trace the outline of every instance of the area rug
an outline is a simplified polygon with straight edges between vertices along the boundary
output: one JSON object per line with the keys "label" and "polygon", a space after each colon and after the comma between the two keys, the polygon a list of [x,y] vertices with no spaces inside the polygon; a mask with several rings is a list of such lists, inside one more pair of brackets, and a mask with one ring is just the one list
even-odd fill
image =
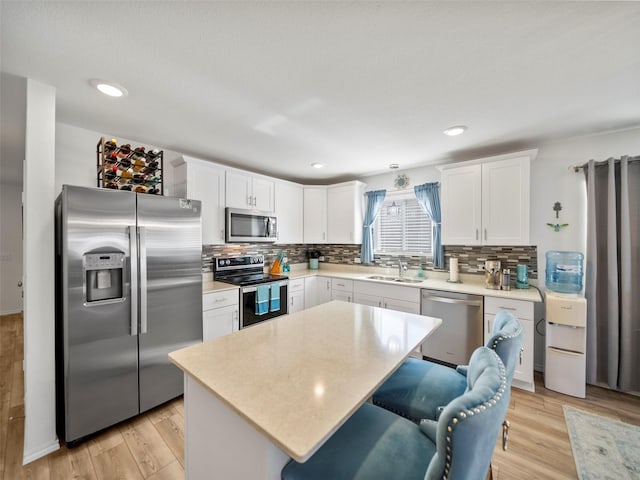
{"label": "area rug", "polygon": [[614,480],[640,479],[640,427],[613,420],[564,405],[564,414],[569,434],[579,480],[609,479]]}

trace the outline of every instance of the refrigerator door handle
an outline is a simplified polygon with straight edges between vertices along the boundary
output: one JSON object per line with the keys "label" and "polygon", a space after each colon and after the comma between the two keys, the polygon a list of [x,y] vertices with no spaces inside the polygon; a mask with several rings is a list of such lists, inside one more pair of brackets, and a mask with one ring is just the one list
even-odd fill
{"label": "refrigerator door handle", "polygon": [[131,330],[131,336],[136,336],[138,333],[138,238],[135,226],[129,226],[129,245],[130,249],[129,253],[130,267],[130,296],[131,310],[130,314]]}
{"label": "refrigerator door handle", "polygon": [[146,240],[146,232],[144,227],[138,227],[139,250],[140,268],[140,334],[146,334],[148,325],[147,318],[147,263]]}

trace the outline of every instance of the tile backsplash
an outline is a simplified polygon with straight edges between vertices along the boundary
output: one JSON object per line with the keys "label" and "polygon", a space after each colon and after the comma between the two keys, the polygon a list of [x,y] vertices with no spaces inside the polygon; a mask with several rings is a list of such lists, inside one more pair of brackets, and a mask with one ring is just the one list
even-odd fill
{"label": "tile backsplash", "polygon": [[[222,256],[246,255],[259,254],[264,255],[266,264],[270,265],[279,252],[283,250],[290,264],[306,262],[306,250],[319,250],[324,257],[324,263],[351,265],[356,264],[355,259],[360,257],[361,245],[335,244],[230,244],[227,245],[209,245],[203,246],[203,271],[208,272],[212,270],[212,258]],[[449,269],[449,259],[456,256],[459,260],[459,269],[461,273],[483,274],[482,268],[485,260],[501,260],[503,268],[511,268],[514,272],[517,264],[527,264],[529,268],[529,278],[536,279],[538,275],[537,256],[537,246],[448,246],[444,245],[445,271]],[[416,255],[402,255],[402,260],[406,262],[410,269],[417,269],[421,263],[424,270],[434,270],[433,263],[424,256]],[[399,255],[384,254],[385,255],[375,255],[373,267],[396,267]]]}

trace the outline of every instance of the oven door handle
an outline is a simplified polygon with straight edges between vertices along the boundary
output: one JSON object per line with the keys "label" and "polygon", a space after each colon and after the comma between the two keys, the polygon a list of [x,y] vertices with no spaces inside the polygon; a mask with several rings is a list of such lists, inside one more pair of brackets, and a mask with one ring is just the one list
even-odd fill
{"label": "oven door handle", "polygon": [[[257,286],[249,286],[247,287],[242,287],[241,290],[243,294],[245,293],[249,293],[254,292],[257,290]],[[260,285],[262,285],[274,283],[280,283],[280,286],[286,286],[289,284],[289,280],[281,280],[283,281],[277,280],[279,281],[267,282],[264,283]]]}

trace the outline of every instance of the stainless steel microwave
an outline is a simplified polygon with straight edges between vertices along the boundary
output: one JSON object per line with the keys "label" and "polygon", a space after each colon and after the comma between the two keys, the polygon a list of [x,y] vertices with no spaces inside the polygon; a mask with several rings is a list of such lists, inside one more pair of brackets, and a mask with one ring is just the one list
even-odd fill
{"label": "stainless steel microwave", "polygon": [[253,210],[239,209],[226,207],[226,213],[225,220],[226,242],[231,243],[275,242],[277,239],[277,222],[276,218],[272,213]]}

